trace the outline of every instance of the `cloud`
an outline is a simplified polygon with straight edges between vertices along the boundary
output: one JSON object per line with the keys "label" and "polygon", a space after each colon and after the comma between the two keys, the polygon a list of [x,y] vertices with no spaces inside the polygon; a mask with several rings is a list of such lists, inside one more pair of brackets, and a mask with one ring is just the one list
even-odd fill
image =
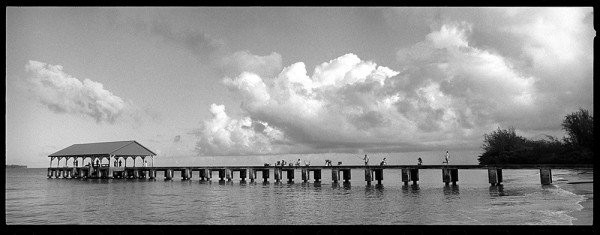
{"label": "cloud", "polygon": [[279,130],[270,126],[264,122],[253,120],[249,117],[244,117],[240,119],[235,119],[231,118],[226,114],[224,105],[211,104],[210,111],[214,118],[209,120],[205,120],[200,131],[200,141],[197,143],[196,150],[202,154],[221,155],[265,154],[290,151],[287,149],[279,149],[277,142],[285,141],[283,133]]}
{"label": "cloud", "polygon": [[210,66],[218,71],[224,76],[234,76],[242,72],[250,72],[255,73],[261,76],[272,76],[281,70],[282,64],[282,60],[281,55],[275,52],[263,56],[254,54],[247,50],[232,52],[225,41],[212,36],[200,30],[186,27],[178,27],[163,18],[158,18],[154,16],[143,16],[139,18],[122,18],[119,25],[126,30],[133,29],[137,32],[141,32],[158,37],[169,43],[179,46],[193,54],[200,62]]}
{"label": "cloud", "polygon": [[92,118],[98,123],[106,122],[113,123],[122,116],[125,111],[131,104],[126,102],[121,98],[112,94],[111,92],[105,89],[101,83],[95,82],[89,79],[80,80],[64,72],[62,66],[58,65],[53,65],[30,60],[26,66],[26,71],[31,75],[29,79],[30,89],[40,102],[54,112],[88,116]]}
{"label": "cloud", "polygon": [[218,67],[223,70],[226,75],[236,75],[242,72],[248,72],[256,74],[260,76],[265,76],[269,77],[275,75],[281,70],[282,66],[282,58],[280,54],[273,52],[271,54],[263,56],[255,55],[248,51],[238,51],[233,53],[223,56],[219,62]]}
{"label": "cloud", "polygon": [[[281,146],[308,151],[349,151],[359,149],[366,151],[406,150],[440,148],[451,146],[477,148],[481,143],[481,136],[497,128],[515,126],[523,134],[557,133],[565,113],[582,105],[591,108],[592,100],[591,50],[593,43],[593,29],[589,20],[589,9],[576,9],[528,10],[492,9],[490,17],[499,21],[491,20],[481,22],[474,20],[484,15],[471,14],[470,19],[474,21],[452,20],[454,16],[435,15],[443,21],[432,20],[432,29],[421,41],[397,51],[397,70],[360,59],[357,55],[350,53],[318,65],[310,76],[303,62],[294,63],[282,69],[276,77],[245,71],[234,77],[224,77],[223,84],[244,97],[241,107],[247,117],[240,119],[229,118],[222,112],[212,112],[215,116],[212,121],[223,120],[231,127],[228,132],[209,132],[206,124],[203,133],[204,141],[212,137],[220,148],[205,149],[207,155],[227,151],[228,146],[245,146],[243,153],[259,153],[245,138],[230,138],[231,132],[245,130],[249,137],[258,133],[252,128],[241,128],[252,123],[261,123],[277,130],[279,138],[261,142],[261,153],[275,151],[267,147],[276,141],[279,145],[278,151],[286,149]],[[501,40],[512,40],[510,48]],[[487,36],[495,34],[503,36],[495,39]],[[548,35],[556,35],[558,39],[547,39]]]}

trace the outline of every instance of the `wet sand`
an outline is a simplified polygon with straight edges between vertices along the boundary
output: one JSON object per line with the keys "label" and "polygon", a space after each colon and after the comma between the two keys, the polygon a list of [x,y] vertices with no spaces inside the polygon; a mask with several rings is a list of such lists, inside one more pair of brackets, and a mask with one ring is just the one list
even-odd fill
{"label": "wet sand", "polygon": [[573,225],[593,225],[593,170],[572,170],[567,174],[563,174],[553,175],[553,178],[562,178],[561,180],[557,180],[553,182],[561,188],[568,191],[578,195],[582,195],[586,198],[579,204],[583,206],[583,209],[568,214],[576,218],[573,222]]}

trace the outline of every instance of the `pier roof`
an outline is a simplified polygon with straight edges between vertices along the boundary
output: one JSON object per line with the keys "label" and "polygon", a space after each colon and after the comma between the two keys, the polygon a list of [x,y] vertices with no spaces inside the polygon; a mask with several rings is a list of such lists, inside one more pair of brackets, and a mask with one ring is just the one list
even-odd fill
{"label": "pier roof", "polygon": [[103,142],[99,143],[95,143],[75,144],[63,149],[48,156],[49,157],[68,157],[77,156],[100,155],[130,156],[155,156],[156,154],[133,139],[129,141]]}

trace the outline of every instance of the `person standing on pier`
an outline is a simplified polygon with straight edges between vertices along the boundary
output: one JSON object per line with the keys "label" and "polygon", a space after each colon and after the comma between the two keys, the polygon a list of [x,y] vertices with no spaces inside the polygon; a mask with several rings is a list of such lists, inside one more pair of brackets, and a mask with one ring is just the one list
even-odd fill
{"label": "person standing on pier", "polygon": [[418,165],[422,165],[422,160],[419,156],[418,161]]}
{"label": "person standing on pier", "polygon": [[445,160],[446,161],[442,163],[446,163],[448,166],[449,162],[449,153],[450,152],[446,151]]}
{"label": "person standing on pier", "polygon": [[121,167],[122,163],[121,159],[120,161],[119,159],[119,167]]}
{"label": "person standing on pier", "polygon": [[366,167],[368,165],[369,159],[366,153],[365,156],[363,160],[364,160],[365,164]]}
{"label": "person standing on pier", "polygon": [[296,166],[300,166],[301,165],[301,161],[299,158],[296,163]]}
{"label": "person standing on pier", "polygon": [[79,166],[78,165],[78,161],[76,159],[74,162],[75,167]]}

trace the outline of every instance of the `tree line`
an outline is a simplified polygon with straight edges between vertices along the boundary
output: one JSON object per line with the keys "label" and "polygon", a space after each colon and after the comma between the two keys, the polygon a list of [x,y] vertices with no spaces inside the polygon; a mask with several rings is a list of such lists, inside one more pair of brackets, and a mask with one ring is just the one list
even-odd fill
{"label": "tree line", "polygon": [[498,128],[496,131],[484,134],[484,142],[482,148],[484,152],[478,158],[480,165],[493,164],[592,164],[593,158],[593,118],[587,110],[581,108],[576,112],[565,116],[565,118],[562,123],[562,129],[566,131],[568,136],[564,136],[562,140],[552,136],[546,135],[547,139],[537,140],[533,140],[525,138],[516,134],[514,126],[507,129]]}

